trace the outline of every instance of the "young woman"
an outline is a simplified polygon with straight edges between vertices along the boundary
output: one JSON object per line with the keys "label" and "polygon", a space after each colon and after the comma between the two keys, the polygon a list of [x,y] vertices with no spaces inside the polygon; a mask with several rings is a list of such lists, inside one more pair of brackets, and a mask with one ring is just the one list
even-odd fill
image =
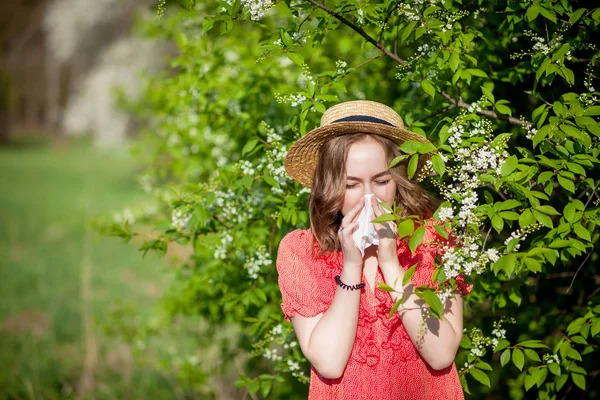
{"label": "young woman", "polygon": [[[398,240],[394,223],[374,224],[379,244],[367,247],[362,255],[352,236],[358,227],[358,217],[364,207],[372,207],[376,217],[383,213],[377,199],[392,205],[396,200],[406,215],[432,216],[433,201],[422,187],[408,179],[404,164],[388,169],[389,162],[399,154],[398,145],[407,139],[429,143],[424,137],[406,130],[399,115],[384,104],[365,101],[353,101],[336,105],[324,113],[320,126],[296,142],[287,155],[285,165],[289,175],[312,190],[309,204],[311,229],[291,231],[280,243],[277,266],[285,316],[292,323],[302,351],[312,365],[309,399],[463,399],[463,394],[453,361],[462,337],[462,295],[470,290],[466,286],[446,303],[443,318],[428,317],[422,302],[412,291],[412,287],[430,283],[436,255],[443,240],[429,224],[422,243],[413,255],[404,240]],[[401,292],[410,294],[390,320],[388,313]],[[405,270],[417,262],[417,267],[409,285],[402,287]],[[396,288],[395,294],[377,288],[377,281]],[[365,195],[372,195],[369,204],[365,204]]]}

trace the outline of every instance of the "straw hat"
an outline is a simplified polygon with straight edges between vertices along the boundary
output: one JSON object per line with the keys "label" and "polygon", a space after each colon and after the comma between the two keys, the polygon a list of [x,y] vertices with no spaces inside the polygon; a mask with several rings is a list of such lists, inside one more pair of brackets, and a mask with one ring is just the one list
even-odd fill
{"label": "straw hat", "polygon": [[317,162],[319,149],[324,142],[331,138],[347,134],[358,133],[377,134],[387,138],[399,144],[409,140],[415,140],[424,143],[430,143],[425,137],[419,134],[406,130],[402,119],[393,109],[383,104],[371,101],[364,101],[360,100],[340,103],[329,108],[322,116],[320,126],[299,139],[289,150],[284,163],[287,173],[295,180],[308,187],[312,186],[313,175]]}

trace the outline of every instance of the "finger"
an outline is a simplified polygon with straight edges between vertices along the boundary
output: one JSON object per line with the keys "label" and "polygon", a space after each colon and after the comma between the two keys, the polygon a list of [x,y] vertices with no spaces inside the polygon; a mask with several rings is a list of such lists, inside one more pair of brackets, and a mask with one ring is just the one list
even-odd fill
{"label": "finger", "polygon": [[359,225],[358,222],[352,222],[342,229],[338,230],[338,235],[340,242],[344,241],[344,239],[349,238],[349,240],[352,240],[352,236],[354,232],[355,232]]}
{"label": "finger", "polygon": [[342,220],[342,226],[344,227],[348,226],[351,222],[355,221],[364,206],[364,198],[361,198],[357,204],[346,214]]}
{"label": "finger", "polygon": [[375,218],[378,217],[383,214],[383,211],[378,201],[374,195],[371,199],[371,204],[374,212]]}

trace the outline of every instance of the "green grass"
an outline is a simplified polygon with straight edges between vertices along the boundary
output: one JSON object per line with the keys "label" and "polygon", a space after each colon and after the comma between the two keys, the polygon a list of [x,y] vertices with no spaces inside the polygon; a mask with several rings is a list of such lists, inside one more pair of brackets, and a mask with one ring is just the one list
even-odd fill
{"label": "green grass", "polygon": [[[101,328],[116,300],[148,308],[160,297],[169,276],[162,271],[165,265],[149,254],[144,261],[134,246],[124,244],[120,239],[100,236],[89,228],[90,217],[117,210],[146,197],[135,181],[136,167],[126,149],[99,149],[82,142],[59,147],[49,145],[0,147],[0,325],[0,398],[30,399],[76,398],[86,357],[92,348],[98,351],[91,374],[93,384],[85,393],[84,398],[174,398],[168,383],[150,366],[139,367],[132,361],[128,347],[117,339],[106,337]],[[92,323],[86,332],[84,325],[86,309]]]}

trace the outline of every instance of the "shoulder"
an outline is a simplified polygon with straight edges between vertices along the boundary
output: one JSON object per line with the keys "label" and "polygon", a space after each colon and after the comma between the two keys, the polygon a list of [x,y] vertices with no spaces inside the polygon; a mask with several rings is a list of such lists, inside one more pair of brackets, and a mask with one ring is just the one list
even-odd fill
{"label": "shoulder", "polygon": [[286,234],[280,242],[278,250],[278,259],[291,256],[311,257],[315,254],[314,247],[314,240],[310,229],[303,230],[297,229]]}

